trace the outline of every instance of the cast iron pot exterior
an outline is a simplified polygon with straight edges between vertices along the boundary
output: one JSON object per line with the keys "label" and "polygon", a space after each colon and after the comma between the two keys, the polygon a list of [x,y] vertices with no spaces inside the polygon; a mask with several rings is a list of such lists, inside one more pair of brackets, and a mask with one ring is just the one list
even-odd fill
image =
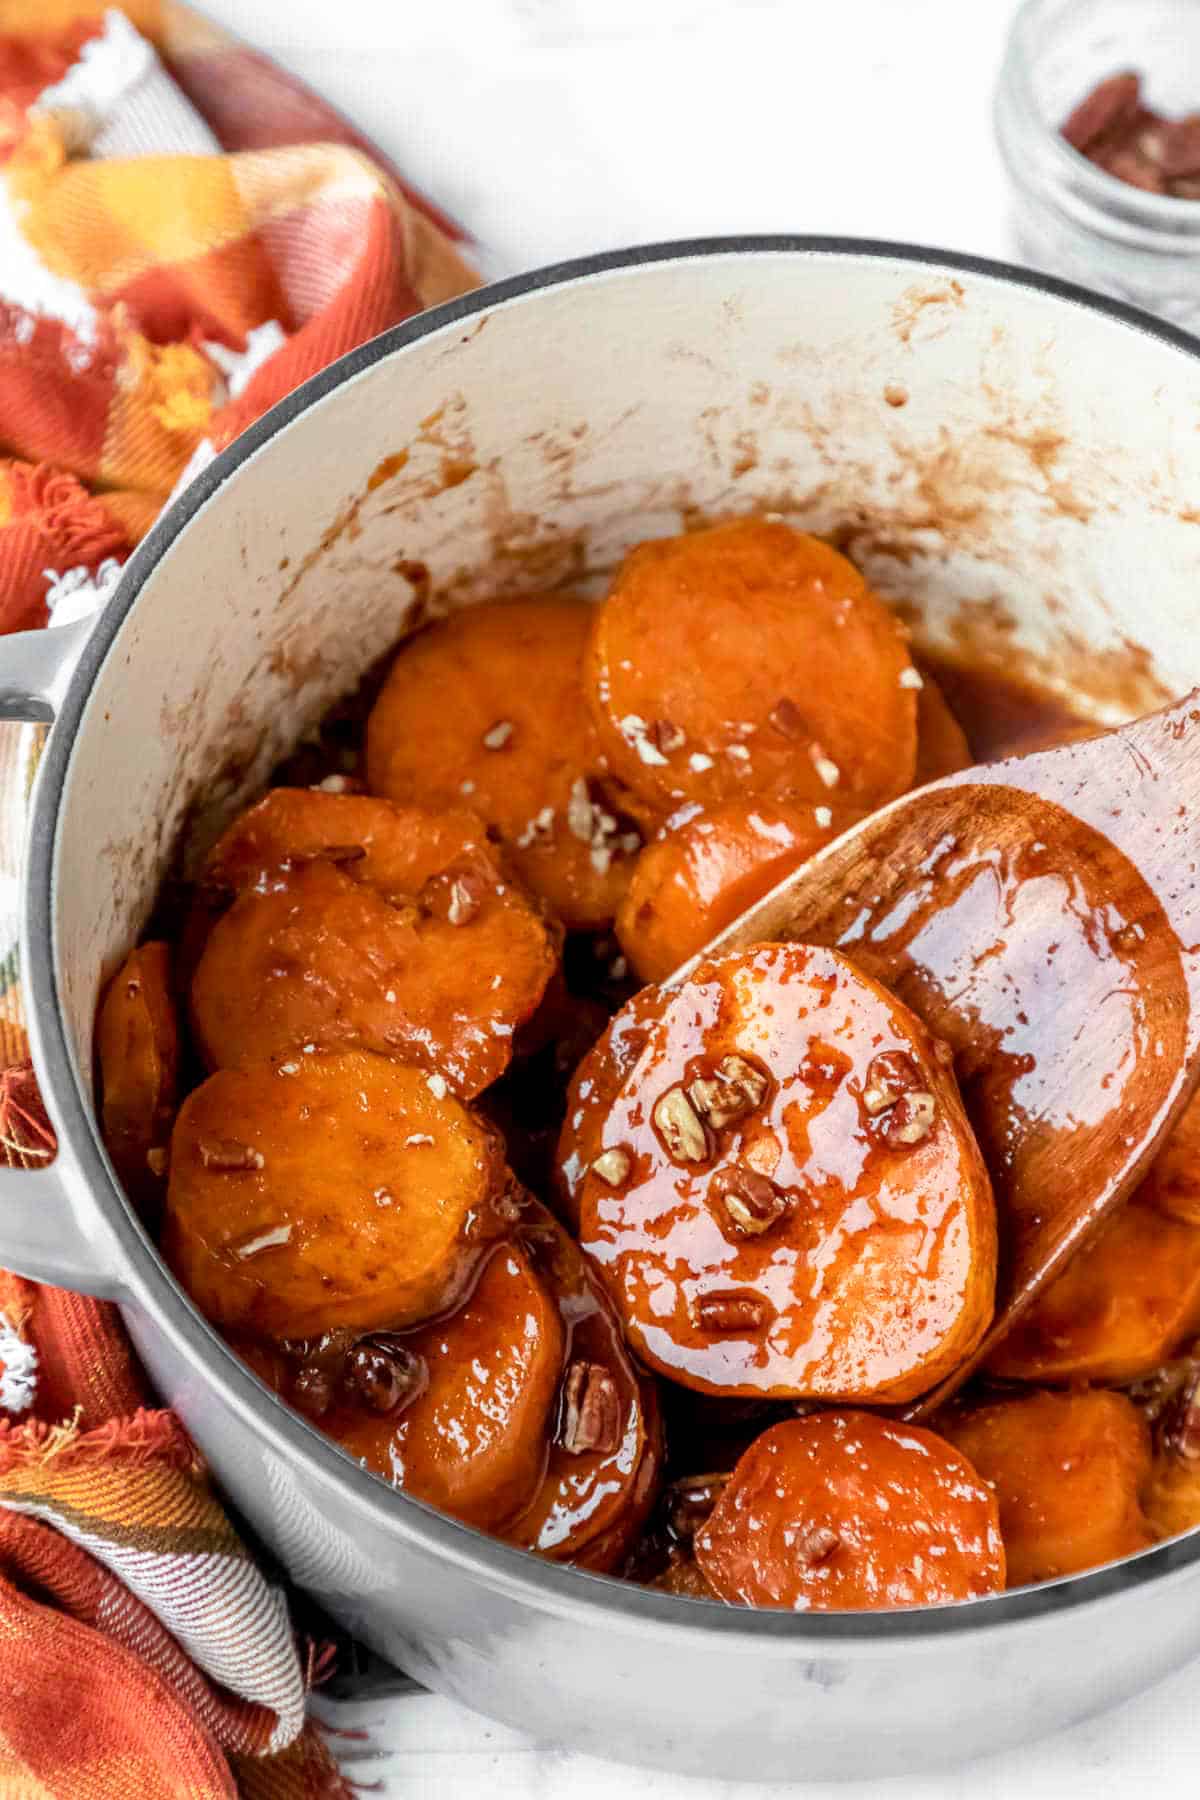
{"label": "cast iron pot exterior", "polygon": [[239,440],[168,512],[139,550],[91,637],[78,626],[0,642],[0,717],[56,719],[37,781],[23,899],[21,955],[37,1072],[61,1146],[52,1167],[0,1173],[0,1261],[32,1276],[114,1298],[161,1396],[178,1411],[225,1490],[294,1577],[374,1648],[429,1685],[503,1721],[598,1755],[717,1776],[767,1779],[880,1775],[986,1753],[1079,1719],[1141,1689],[1200,1650],[1200,1535],[1194,1533],[1093,1574],[954,1608],[876,1615],[757,1614],[666,1596],[548,1564],[475,1533],[377,1481],[270,1394],[210,1329],[166,1271],[116,1183],[91,1114],[91,1024],[98,987],[136,937],[181,834],[199,842],[257,787],[288,744],[416,617],[426,584],[463,604],[522,581],[594,587],[629,542],[706,514],[764,508],[836,534],[935,646],[970,640],[1002,657],[1015,635],[1101,717],[1113,719],[1200,679],[1195,593],[1200,541],[1200,368],[1195,341],[1126,309],[999,265],[893,246],[807,239],[734,239],[605,255],[505,282],[400,326],[315,378]]}

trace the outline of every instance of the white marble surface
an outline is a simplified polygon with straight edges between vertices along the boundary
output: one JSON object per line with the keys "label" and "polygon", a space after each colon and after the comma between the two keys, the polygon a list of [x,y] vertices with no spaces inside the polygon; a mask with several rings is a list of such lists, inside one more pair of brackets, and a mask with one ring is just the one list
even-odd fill
{"label": "white marble surface", "polygon": [[[691,234],[737,231],[817,231],[882,236],[1002,256],[1008,253],[1004,178],[991,140],[990,96],[1011,0],[496,0],[201,0],[206,10],[320,87],[479,237],[495,275],[603,247]],[[340,1726],[367,1729],[371,1751],[351,1772],[390,1794],[497,1800],[725,1800],[769,1791],[628,1771],[535,1744],[433,1695],[326,1708]],[[805,1800],[1085,1800],[1191,1799],[1200,1769],[1200,1667],[1194,1667],[1117,1712],[1005,1757],[935,1775],[838,1785],[797,1782]],[[938,1731],[937,1694],[930,1694],[930,1731]]]}

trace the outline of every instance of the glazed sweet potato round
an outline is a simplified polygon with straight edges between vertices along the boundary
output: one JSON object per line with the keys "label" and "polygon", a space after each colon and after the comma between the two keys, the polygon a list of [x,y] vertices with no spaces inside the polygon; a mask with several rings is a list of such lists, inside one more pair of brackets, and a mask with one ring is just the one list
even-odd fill
{"label": "glazed sweet potato round", "polygon": [[693,1543],[697,1565],[719,1598],[731,1604],[809,1610],[850,1610],[932,1605],[975,1598],[1003,1590],[1006,1569],[995,1498],[964,1456],[930,1432],[860,1412],[829,1412],[779,1424],[762,1434],[741,1459]]}
{"label": "glazed sweet potato round", "polygon": [[693,956],[734,919],[861,816],[846,809],[738,799],[699,813],[677,827],[668,827],[637,859],[630,885],[616,913],[616,934],[633,968],[644,981],[661,981]]}
{"label": "glazed sweet potato round", "polygon": [[420,1385],[414,1397],[390,1416],[362,1404],[336,1403],[319,1421],[324,1429],[365,1465],[411,1494],[468,1523],[497,1532],[528,1507],[544,1478],[553,1423],[553,1409],[562,1374],[565,1334],[557,1303],[517,1243],[504,1243],[492,1251],[467,1302],[447,1318],[405,1334],[397,1343],[406,1360],[415,1360]]}
{"label": "glazed sweet potato round", "polygon": [[1173,1418],[1161,1419],[1156,1430],[1152,1464],[1141,1494],[1143,1511],[1157,1537],[1170,1537],[1200,1526],[1200,1391],[1194,1361],[1181,1394],[1177,1395]]}
{"label": "glazed sweet potato round", "polygon": [[143,1207],[156,1206],[161,1198],[168,1145],[178,1094],[180,1053],[179,1027],[171,987],[170,947],[164,942],[149,942],[132,951],[109,983],[98,1013],[96,1037],[105,1143],[121,1181],[135,1202]]}
{"label": "glazed sweet potato round", "polygon": [[[468,1299],[448,1316],[412,1330],[374,1334],[351,1347],[334,1333],[288,1354],[259,1342],[236,1339],[236,1347],[258,1374],[369,1469],[440,1509],[540,1554],[603,1572],[622,1562],[658,1495],[663,1445],[653,1384],[634,1370],[607,1300],[575,1248],[539,1205],[528,1200],[516,1236],[491,1249]],[[366,1357],[366,1380],[360,1384],[355,1363]]]}
{"label": "glazed sweet potato round", "polygon": [[1186,1107],[1155,1161],[1142,1189],[1145,1200],[1166,1216],[1191,1225],[1200,1226],[1200,1095],[1196,1095]]}
{"label": "glazed sweet potato round", "polygon": [[933,678],[924,673],[917,699],[917,752],[913,786],[920,786],[969,767],[974,760],[966,736]]}
{"label": "glazed sweet potato round", "polygon": [[902,627],[850,563],[830,546],[779,523],[744,520],[638,546],[625,560],[594,620],[584,684],[611,770],[650,817],[663,817],[685,801],[706,807],[747,795],[868,809],[905,791],[912,783],[916,752],[916,678]]}
{"label": "glazed sweet potato round", "polygon": [[791,944],[767,944],[701,963],[686,984],[643,992],[581,1066],[559,1148],[564,1187],[578,1199],[581,1244],[605,1278],[637,1355],[651,1367],[687,1386],[714,1394],[816,1398],[830,1401],[907,1400],[930,1388],[975,1348],[991,1317],[995,1274],[995,1216],[990,1184],[945,1056],[915,1016],[834,950]]}
{"label": "glazed sweet potato round", "polygon": [[191,1093],[180,1111],[172,1139],[163,1251],[175,1274],[207,1317],[223,1329],[280,1339],[307,1338],[344,1326],[360,1331],[417,1323],[453,1303],[461,1294],[483,1249],[508,1224],[510,1181],[499,1136],[420,1069],[359,1051],[341,1055],[308,1055],[216,1073]]}
{"label": "glazed sweet potato round", "polygon": [[653,1505],[661,1478],[664,1445],[654,1384],[637,1372],[606,1293],[573,1241],[544,1208],[532,1206],[532,1221],[521,1228],[521,1241],[542,1278],[555,1293],[567,1332],[566,1359],[557,1420],[542,1485],[528,1509],[506,1534],[515,1543],[556,1561],[571,1562],[603,1573],[620,1565]]}
{"label": "glazed sweet potato round", "polygon": [[286,1054],[309,1043],[327,1051],[359,1046],[421,1062],[446,1077],[460,1094],[470,1099],[502,1074],[512,1057],[514,1033],[535,1011],[558,965],[559,936],[497,862],[479,821],[467,813],[438,814],[364,797],[277,790],[235,824],[211,857],[206,878],[238,896],[212,928],[192,982],[192,1014],[198,1044],[209,1067],[226,1067]]}
{"label": "glazed sweet potato round", "polygon": [[1015,1587],[1089,1569],[1145,1548],[1154,1538],[1138,1498],[1150,1472],[1150,1441],[1145,1419],[1125,1395],[1095,1390],[1070,1393],[1033,1393],[964,1407],[939,1418],[935,1428],[961,1450],[996,1494],[1006,1555],[1008,1585]]}
{"label": "glazed sweet potato round", "polygon": [[647,1585],[659,1591],[692,1599],[703,1599],[712,1601],[718,1598],[710,1582],[690,1555],[678,1554],[671,1558],[664,1569]]}
{"label": "glazed sweet potato round", "polygon": [[1121,1384],[1149,1374],[1200,1328],[1200,1227],[1166,1215],[1150,1202],[1144,1184],[1020,1319],[987,1360],[992,1374],[1050,1385],[1080,1381]]}
{"label": "glazed sweet potato round", "polygon": [[278,786],[238,816],[209,853],[200,882],[208,892],[235,896],[250,888],[267,886],[279,875],[314,862],[328,862],[383,895],[417,895],[459,859],[487,858],[490,875],[498,872],[495,850],[477,813],[459,804],[443,810],[397,804],[368,795]]}
{"label": "glazed sweet potato round", "polygon": [[578,1239],[582,1196],[592,1160],[598,1152],[597,1127],[636,1066],[648,1040],[650,1027],[660,1019],[664,1005],[663,991],[650,984],[637,992],[611,1019],[576,1068],[570,1085],[566,1116],[555,1161],[555,1197],[558,1211]]}
{"label": "glazed sweet potato round", "polygon": [[593,929],[610,923],[642,840],[630,820],[620,818],[601,779],[601,759],[594,726],[583,702],[581,666],[593,608],[570,598],[547,596],[468,608],[432,626],[403,647],[371,715],[367,733],[367,771],[370,788],[391,798],[435,807],[468,805],[497,830],[520,877],[572,929]]}

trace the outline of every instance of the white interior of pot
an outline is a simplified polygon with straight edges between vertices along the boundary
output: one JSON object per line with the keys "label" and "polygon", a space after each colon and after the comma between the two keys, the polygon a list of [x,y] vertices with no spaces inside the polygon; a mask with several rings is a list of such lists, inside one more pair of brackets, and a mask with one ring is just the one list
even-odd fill
{"label": "white interior of pot", "polygon": [[1200,681],[1196,594],[1200,557],[1200,361],[1116,320],[1025,287],[906,262],[825,253],[765,252],[671,261],[605,272],[490,307],[383,359],[312,406],[239,468],[188,524],[147,580],[101,671],[75,746],[62,823],[55,912],[60,980],[81,1070],[87,1073],[97,984],[138,934],[181,838],[202,844],[300,736],[419,616],[427,589],[436,607],[464,605],[503,591],[581,585],[593,592],[629,544],[724,513],[767,509],[834,538],[908,614],[923,644],[1037,670],[1100,720],[1118,721]]}

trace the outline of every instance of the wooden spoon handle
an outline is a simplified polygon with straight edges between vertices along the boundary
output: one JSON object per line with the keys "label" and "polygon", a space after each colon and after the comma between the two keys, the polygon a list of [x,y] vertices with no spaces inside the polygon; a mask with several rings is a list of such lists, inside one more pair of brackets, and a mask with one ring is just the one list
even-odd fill
{"label": "wooden spoon handle", "polygon": [[964,1098],[994,1179],[1003,1249],[995,1322],[979,1354],[982,1358],[1141,1178],[1200,1077],[1200,701],[1189,699],[1112,734],[957,774],[892,804],[828,847],[715,941],[708,954],[766,939],[796,939],[836,946],[901,997],[953,1050]]}

